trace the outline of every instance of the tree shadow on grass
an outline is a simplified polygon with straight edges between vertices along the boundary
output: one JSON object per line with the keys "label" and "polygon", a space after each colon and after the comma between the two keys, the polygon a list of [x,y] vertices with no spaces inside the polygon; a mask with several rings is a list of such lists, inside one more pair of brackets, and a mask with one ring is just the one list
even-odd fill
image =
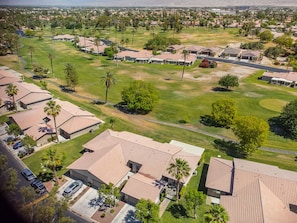
{"label": "tree shadow on grass", "polygon": [[237,158],[246,158],[247,156],[247,154],[241,149],[239,144],[233,141],[229,140],[228,141],[220,139],[215,139],[214,142],[214,147],[219,150],[222,151],[223,151],[228,155]]}
{"label": "tree shadow on grass", "polygon": [[229,92],[233,90],[231,90],[226,88],[220,87],[215,87],[211,89],[216,92]]}
{"label": "tree shadow on grass", "polygon": [[273,117],[268,120],[269,125],[270,127],[270,131],[276,134],[277,135],[281,136],[285,138],[291,138],[289,134],[282,128],[282,121],[280,117],[278,116],[274,117]]}
{"label": "tree shadow on grass", "polygon": [[170,211],[173,217],[178,218],[183,218],[188,217],[186,208],[181,204],[179,203],[180,204],[174,203],[176,204],[171,205],[168,210]]}

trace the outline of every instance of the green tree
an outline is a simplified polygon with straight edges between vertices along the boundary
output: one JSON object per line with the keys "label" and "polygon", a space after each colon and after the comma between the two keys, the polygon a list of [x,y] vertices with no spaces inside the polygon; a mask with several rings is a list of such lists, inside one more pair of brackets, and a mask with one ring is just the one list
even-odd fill
{"label": "green tree", "polygon": [[242,150],[242,151],[246,156],[249,155],[264,144],[267,138],[269,131],[269,126],[267,122],[266,121],[256,117],[252,116],[242,116],[240,117],[239,117],[235,120],[235,124],[232,130],[233,130],[234,134],[239,138],[240,142],[240,146]]}
{"label": "green tree", "polygon": [[235,118],[237,113],[237,110],[235,101],[231,99],[222,99],[215,101],[212,105],[212,119],[217,125],[222,126],[228,126],[232,124],[233,124]]}
{"label": "green tree", "polygon": [[228,91],[230,87],[235,87],[239,86],[239,81],[238,76],[228,74],[224,76],[219,80],[218,84],[220,84],[218,85],[225,87]]}
{"label": "green tree", "polygon": [[116,84],[116,79],[115,79],[113,74],[109,72],[108,72],[103,76],[101,78],[102,83],[105,85],[105,103],[107,103],[108,92],[111,87]]}
{"label": "green tree", "polygon": [[128,110],[133,111],[137,113],[140,113],[145,114],[151,111],[156,103],[158,102],[159,98],[159,93],[155,87],[150,83],[147,83],[143,81],[139,80],[136,80],[131,83],[129,87],[124,89],[121,94],[122,94],[122,98],[123,102],[127,105]]}
{"label": "green tree", "polygon": [[103,184],[101,185],[99,190],[98,191],[99,196],[105,196],[105,203],[112,206],[113,208],[116,204],[116,200],[120,197],[120,193],[119,188],[115,187],[112,183],[107,184],[109,185]]}
{"label": "green tree", "polygon": [[33,65],[33,54],[34,50],[35,50],[33,46],[29,46],[28,49],[30,54],[30,58],[31,66]]}
{"label": "green tree", "polygon": [[205,202],[205,194],[204,196],[203,192],[195,190],[191,190],[187,192],[186,193],[184,199],[185,199],[186,205],[189,208],[187,209],[193,210],[195,220],[197,217],[197,213],[196,215],[197,209],[197,207],[201,205]]}
{"label": "green tree", "polygon": [[70,64],[68,62],[65,66],[64,70],[66,82],[68,87],[69,87],[73,90],[75,91],[75,87],[78,83],[78,75],[75,68]]}
{"label": "green tree", "polygon": [[181,181],[184,177],[188,177],[190,174],[190,169],[189,165],[187,161],[179,158],[177,158],[172,162],[170,163],[168,168],[167,169],[168,173],[176,180],[175,185],[176,183],[176,202],[178,202],[179,198],[179,192]]}
{"label": "green tree", "polygon": [[224,207],[219,204],[215,204],[211,206],[209,210],[205,213],[204,217],[206,222],[209,223],[227,223],[229,219],[229,216],[227,212],[224,208]]}
{"label": "green tree", "polygon": [[56,117],[60,114],[61,108],[61,106],[55,103],[57,102],[53,100],[51,100],[46,103],[46,107],[44,107],[44,112],[48,115],[53,117],[54,121],[55,132],[56,134],[57,142],[59,142],[57,127],[56,121]]}
{"label": "green tree", "polygon": [[135,217],[144,223],[155,223],[159,222],[159,213],[160,209],[159,205],[156,204],[150,200],[140,199],[136,205]]}
{"label": "green tree", "polygon": [[6,128],[7,133],[11,135],[11,134],[15,136],[18,136],[19,135],[21,130],[19,126],[17,124],[13,123],[8,126]]}
{"label": "green tree", "polygon": [[25,136],[22,140],[23,145],[30,151],[31,154],[34,150],[34,146],[38,145],[37,144],[35,140],[34,140],[32,136],[26,135]]}
{"label": "green tree", "polygon": [[273,35],[270,30],[266,30],[262,32],[259,34],[259,37],[261,42],[268,42],[272,40],[273,39]]}
{"label": "green tree", "polygon": [[280,36],[276,38],[275,38],[274,42],[281,48],[286,47],[284,48],[288,48],[292,47],[293,43],[293,39],[290,35],[286,34],[285,34],[281,36]]}
{"label": "green tree", "polygon": [[64,158],[65,160],[64,153],[63,155],[59,154],[57,154],[57,150],[54,148],[50,148],[46,151],[46,155],[42,157],[42,163],[44,167],[48,168],[53,171],[54,177],[56,184],[58,183],[57,170],[58,166],[60,168],[62,165]]}
{"label": "green tree", "polygon": [[11,83],[9,84],[8,84],[5,90],[5,91],[7,95],[7,96],[12,97],[13,103],[13,107],[17,112],[17,106],[15,100],[15,94],[16,96],[19,90],[16,85],[15,85]]}
{"label": "green tree", "polygon": [[9,168],[8,165],[8,160],[6,155],[0,154],[0,179],[1,177],[0,193],[1,195],[5,195],[8,198],[15,193],[18,182],[19,182],[18,177],[17,171],[13,168]]}
{"label": "green tree", "polygon": [[51,71],[52,71],[53,79],[55,77],[54,73],[53,64],[53,60],[55,57],[53,53],[49,53],[48,57],[50,61]]}
{"label": "green tree", "polygon": [[281,126],[285,133],[292,139],[297,140],[297,99],[295,99],[284,106],[281,113],[279,117]]}

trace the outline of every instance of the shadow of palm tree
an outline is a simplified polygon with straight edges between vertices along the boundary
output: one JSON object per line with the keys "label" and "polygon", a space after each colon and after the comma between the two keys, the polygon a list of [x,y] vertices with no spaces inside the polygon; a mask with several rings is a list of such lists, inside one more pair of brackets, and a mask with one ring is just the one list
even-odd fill
{"label": "shadow of palm tree", "polygon": [[186,208],[181,204],[176,204],[176,203],[172,205],[171,205],[168,210],[171,212],[172,216],[176,217],[174,218],[188,217]]}

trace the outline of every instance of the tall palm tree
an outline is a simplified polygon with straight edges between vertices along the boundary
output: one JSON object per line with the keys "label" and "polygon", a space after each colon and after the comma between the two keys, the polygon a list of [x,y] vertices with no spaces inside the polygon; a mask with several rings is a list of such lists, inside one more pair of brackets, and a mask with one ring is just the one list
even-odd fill
{"label": "tall palm tree", "polygon": [[116,79],[115,79],[113,74],[109,72],[107,72],[103,77],[102,75],[101,79],[106,88],[105,95],[105,103],[107,103],[108,92],[110,87],[111,87],[111,86],[116,84]]}
{"label": "tall palm tree", "polygon": [[54,75],[53,64],[53,60],[55,57],[53,53],[49,53],[48,58],[49,58],[51,67],[53,78],[56,77]]}
{"label": "tall palm tree", "polygon": [[183,52],[182,51],[184,61],[183,62],[183,67],[181,80],[183,80],[184,73],[185,69],[186,61],[188,57],[189,53],[189,51],[184,49]]}
{"label": "tall palm tree", "polygon": [[5,91],[8,96],[11,97],[12,97],[13,103],[13,107],[17,112],[17,106],[15,100],[15,95],[17,95],[19,89],[18,89],[16,85],[14,85],[11,83],[9,84],[8,84]]}
{"label": "tall palm tree", "polygon": [[168,168],[167,169],[168,173],[173,177],[176,179],[176,202],[178,202],[179,196],[180,182],[184,176],[185,177],[186,177],[190,175],[190,169],[189,165],[187,161],[179,158],[177,158],[173,161],[175,162],[170,163]]}
{"label": "tall palm tree", "polygon": [[97,51],[99,57],[99,51],[100,39],[101,38],[97,37],[95,39],[95,44],[97,48]]}
{"label": "tall palm tree", "polygon": [[44,162],[45,162],[47,167],[52,170],[54,174],[55,182],[58,183],[58,179],[56,171],[57,163],[57,161],[59,160],[58,156],[57,158],[56,149],[49,148],[46,152],[46,156],[44,157],[43,158]]}
{"label": "tall palm tree", "polygon": [[206,222],[209,223],[227,223],[229,219],[228,213],[227,212],[224,208],[224,207],[219,204],[213,204],[210,209],[205,213],[204,217]]}
{"label": "tall palm tree", "polygon": [[53,117],[54,121],[54,125],[56,134],[57,142],[59,142],[57,127],[56,122],[56,118],[59,114],[61,110],[61,106],[55,103],[57,102],[53,100],[51,100],[46,103],[46,105],[48,106],[44,107],[44,112],[48,115]]}
{"label": "tall palm tree", "polygon": [[33,61],[33,57],[34,47],[33,46],[29,46],[28,48],[30,53],[31,65],[32,66]]}

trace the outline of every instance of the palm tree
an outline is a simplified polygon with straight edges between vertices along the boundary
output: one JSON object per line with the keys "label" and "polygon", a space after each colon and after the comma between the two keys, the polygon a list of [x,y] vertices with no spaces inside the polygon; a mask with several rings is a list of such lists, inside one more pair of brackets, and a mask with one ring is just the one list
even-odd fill
{"label": "palm tree", "polygon": [[97,53],[99,57],[99,52],[100,38],[98,37],[96,37],[95,42],[95,44],[97,48]]}
{"label": "palm tree", "polygon": [[54,75],[53,64],[53,59],[55,58],[54,54],[50,53],[49,53],[48,57],[50,61],[51,67],[53,77],[54,79]]}
{"label": "palm tree", "polygon": [[170,163],[168,168],[167,169],[168,173],[176,179],[176,200],[178,203],[179,196],[180,182],[184,176],[185,177],[186,177],[190,175],[190,169],[189,165],[187,161],[179,158],[177,158],[173,161],[175,162]]}
{"label": "palm tree", "polygon": [[224,207],[219,204],[213,204],[210,209],[205,213],[204,217],[206,222],[209,223],[227,223],[229,219],[228,213],[227,212],[224,208]]}
{"label": "palm tree", "polygon": [[106,75],[102,76],[101,79],[106,88],[105,95],[105,103],[107,103],[108,91],[111,86],[116,84],[116,80],[113,75],[112,73],[108,72],[107,71]]}
{"label": "palm tree", "polygon": [[15,95],[17,95],[18,90],[19,90],[15,84],[14,86],[11,82],[10,84],[8,84],[5,91],[8,96],[11,97],[12,97],[13,103],[13,107],[17,112],[17,106],[15,100]]}
{"label": "palm tree", "polygon": [[181,80],[183,80],[184,72],[185,70],[186,60],[189,54],[189,51],[184,49],[183,52],[182,51],[184,61],[183,66],[182,75]]}
{"label": "palm tree", "polygon": [[31,65],[32,67],[33,57],[34,47],[33,46],[29,46],[28,48],[30,53]]}
{"label": "palm tree", "polygon": [[56,171],[57,163],[58,160],[59,162],[59,159],[56,153],[56,149],[49,148],[46,152],[46,153],[45,157],[42,158],[45,164],[45,166],[52,170],[54,174],[55,182],[58,183],[58,179]]}
{"label": "palm tree", "polygon": [[53,117],[54,121],[54,125],[56,134],[57,142],[59,142],[57,127],[56,122],[56,118],[59,114],[61,110],[61,106],[55,103],[57,102],[53,100],[51,100],[46,103],[46,105],[48,106],[44,107],[44,112],[48,115]]}

